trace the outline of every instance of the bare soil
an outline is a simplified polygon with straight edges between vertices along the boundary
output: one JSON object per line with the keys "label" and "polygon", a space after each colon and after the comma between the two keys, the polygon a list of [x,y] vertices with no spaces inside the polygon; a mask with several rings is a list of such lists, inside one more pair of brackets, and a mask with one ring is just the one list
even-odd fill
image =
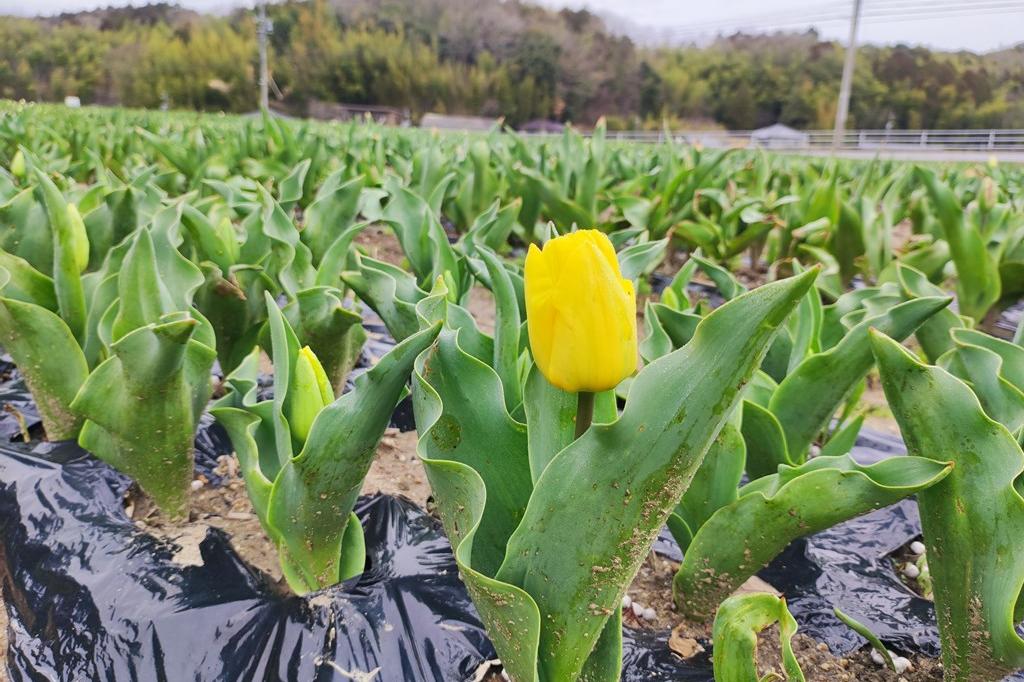
{"label": "bare soil", "polygon": [[[632,602],[655,609],[655,620],[638,619],[632,613],[624,614],[625,623],[635,628],[673,629],[668,645],[678,657],[683,651],[694,655],[702,652],[707,644],[713,643],[710,623],[696,624],[684,620],[676,613],[672,604],[672,579],[678,567],[677,563],[651,554],[644,563],[627,593]],[[793,641],[794,651],[808,682],[921,682],[942,680],[941,667],[936,660],[919,656],[911,659],[912,668],[899,675],[875,663],[870,656],[870,646],[846,656],[837,656],[831,653],[826,645],[798,632]],[[781,651],[778,627],[772,626],[761,633],[758,638],[757,661],[758,672],[762,677],[773,670],[782,676]],[[754,577],[736,592],[767,592],[779,594],[772,586]]]}
{"label": "bare soil", "polygon": [[[211,486],[203,475],[196,477],[192,494],[190,520],[186,523],[171,523],[145,498],[131,491],[125,499],[126,511],[141,530],[168,541],[179,548],[173,560],[184,565],[201,563],[199,544],[205,537],[209,528],[219,528],[231,538],[231,545],[244,561],[261,572],[272,583],[285,588],[275,548],[264,532],[248,498],[234,455],[221,457],[214,472],[223,479],[221,486]],[[423,507],[427,506],[430,490],[421,464],[415,452],[416,432],[401,433],[396,429],[388,429],[379,444],[376,457],[367,476],[362,490],[363,494],[384,493],[404,497]]]}
{"label": "bare soil", "polygon": [[872,370],[867,379],[867,385],[859,403],[859,408],[865,412],[864,428],[897,436],[901,435],[899,427],[886,400],[879,375],[876,370]]}
{"label": "bare soil", "polygon": [[402,266],[406,265],[406,258],[400,244],[391,229],[383,225],[376,224],[365,228],[355,239],[356,245],[362,248],[370,257],[396,265]]}

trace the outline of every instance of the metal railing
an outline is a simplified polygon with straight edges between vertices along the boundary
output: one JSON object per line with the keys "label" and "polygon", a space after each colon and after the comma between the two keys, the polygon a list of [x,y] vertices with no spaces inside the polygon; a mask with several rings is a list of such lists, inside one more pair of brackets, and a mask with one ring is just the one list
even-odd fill
{"label": "metal railing", "polygon": [[[845,151],[855,150],[867,152],[878,151],[926,151],[946,152],[953,151],[976,152],[1024,152],[1024,129],[950,130],[883,130],[850,130],[843,135],[838,148]],[[833,148],[833,130],[798,131],[676,131],[668,133],[675,142],[697,144],[710,148],[761,148],[790,151],[825,151]],[[615,131],[608,133],[608,139],[655,143],[666,140],[666,133],[653,131]]]}

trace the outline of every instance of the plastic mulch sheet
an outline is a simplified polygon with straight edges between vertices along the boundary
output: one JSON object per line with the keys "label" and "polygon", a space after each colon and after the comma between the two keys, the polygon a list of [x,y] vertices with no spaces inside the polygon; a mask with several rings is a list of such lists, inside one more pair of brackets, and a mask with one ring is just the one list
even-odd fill
{"label": "plastic mulch sheet", "polygon": [[12,447],[0,447],[0,573],[11,622],[8,666],[12,680],[312,680],[357,679],[400,682],[469,679],[482,661],[495,656],[456,570],[450,548],[436,521],[407,501],[385,496],[362,498],[356,510],[366,532],[368,569],[358,580],[305,598],[282,594],[238,559],[224,534],[212,529],[201,543],[202,566],[183,566],[172,561],[173,547],[135,529],[120,507],[128,480],[70,444],[30,451]]}
{"label": "plastic mulch sheet", "polygon": [[[173,561],[174,547],[137,530],[122,510],[122,499],[129,480],[70,443],[0,446],[0,576],[10,619],[9,670],[13,682],[36,680],[371,680],[378,682],[471,680],[482,664],[496,656],[458,574],[448,542],[437,521],[406,500],[382,495],[361,499],[356,511],[365,528],[368,570],[355,581],[306,597],[286,596],[238,558],[224,534],[212,528],[200,545],[202,565],[185,567]],[[711,682],[709,659],[682,664],[666,648],[667,633],[626,631],[624,681],[673,679]]]}

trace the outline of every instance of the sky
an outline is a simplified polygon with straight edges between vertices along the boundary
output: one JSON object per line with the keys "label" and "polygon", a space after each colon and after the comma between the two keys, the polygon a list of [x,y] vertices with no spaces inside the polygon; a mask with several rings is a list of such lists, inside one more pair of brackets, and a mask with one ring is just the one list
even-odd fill
{"label": "sky", "polygon": [[[798,30],[814,25],[824,37],[846,40],[849,32],[849,15],[853,0],[731,0],[714,3],[703,0],[533,0],[552,7],[584,7],[608,17],[624,19],[631,35],[651,40],[704,40],[721,32],[779,29]],[[864,18],[859,34],[861,42],[889,44],[900,42],[947,50],[960,49],[988,51],[1024,42],[1024,0],[863,0]],[[145,0],[29,0],[0,0],[0,14],[48,14],[112,5],[145,4]],[[222,11],[239,6],[252,6],[252,0],[176,0],[178,4],[202,11]]]}

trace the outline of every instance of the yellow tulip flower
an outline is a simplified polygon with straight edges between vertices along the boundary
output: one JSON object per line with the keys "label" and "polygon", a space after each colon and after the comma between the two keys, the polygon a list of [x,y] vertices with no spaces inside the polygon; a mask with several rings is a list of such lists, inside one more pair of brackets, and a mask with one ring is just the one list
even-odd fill
{"label": "yellow tulip flower", "polygon": [[552,385],[569,392],[598,392],[611,389],[637,369],[636,297],[632,282],[623,278],[612,243],[604,233],[596,230],[580,230],[548,241],[542,250],[531,244],[525,263],[525,292],[529,338],[534,359],[540,370]]}

